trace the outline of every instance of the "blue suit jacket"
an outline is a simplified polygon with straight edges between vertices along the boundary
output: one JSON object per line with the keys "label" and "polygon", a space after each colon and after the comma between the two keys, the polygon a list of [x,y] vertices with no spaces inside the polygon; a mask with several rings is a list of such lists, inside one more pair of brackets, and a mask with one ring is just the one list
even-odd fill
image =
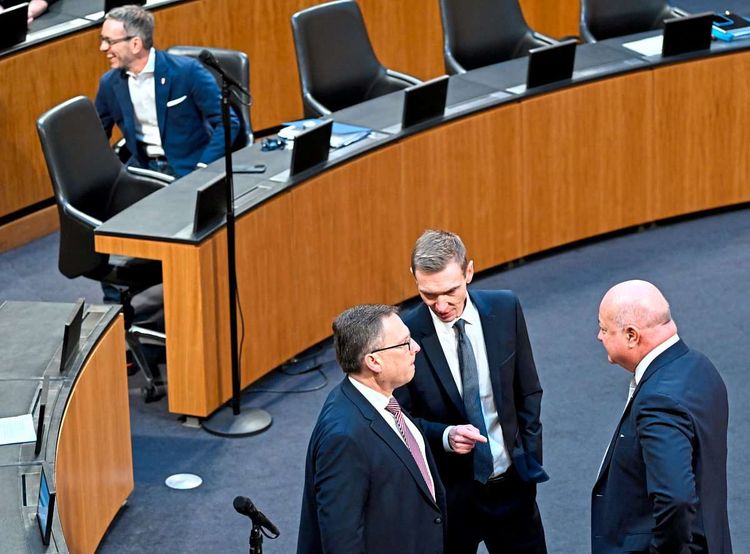
{"label": "blue suit jacket", "polygon": [[[479,312],[485,341],[494,399],[500,419],[506,448],[521,478],[529,482],[542,482],[548,478],[542,467],[542,426],[540,420],[542,389],[539,382],[522,310],[517,298],[511,291],[470,291],[469,295]],[[394,393],[402,405],[420,422],[430,443],[446,489],[473,491],[473,454],[461,455],[444,452],[442,437],[447,426],[468,423],[463,402],[449,368],[427,306],[423,303],[403,316],[403,320],[410,330],[412,337],[422,349],[416,358],[416,371],[414,379]]]}
{"label": "blue suit jacket", "polygon": [[709,553],[732,554],[728,522],[726,469],[728,408],[726,388],[715,367],[704,355],[689,349],[681,340],[659,356],[648,367],[623,414],[608,449],[592,493],[592,554],[634,552],[669,553]]}
{"label": "blue suit jacket", "polygon": [[[163,148],[168,161],[179,177],[194,170],[198,162],[209,164],[224,155],[224,141],[221,114],[221,95],[215,79],[198,61],[189,57],[172,55],[156,49],[154,76],[157,117]],[[141,167],[148,167],[148,160],[142,152],[138,153],[134,113],[128,86],[128,75],[121,69],[112,69],[101,78],[95,104],[106,133],[110,136],[114,124],[120,129],[134,157],[128,162]],[[232,142],[236,138],[240,125],[236,115],[230,111]]]}
{"label": "blue suit jacket", "polygon": [[362,553],[437,554],[443,552],[445,521],[445,496],[430,450],[426,444],[426,454],[435,485],[436,501],[431,495],[412,456],[403,442],[358,390],[346,378],[329,393],[309,442],[297,552],[301,554],[351,554]]}

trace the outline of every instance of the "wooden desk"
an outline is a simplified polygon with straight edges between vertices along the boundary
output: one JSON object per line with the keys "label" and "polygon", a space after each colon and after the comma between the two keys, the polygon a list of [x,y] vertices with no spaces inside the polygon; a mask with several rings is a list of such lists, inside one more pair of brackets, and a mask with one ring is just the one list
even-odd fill
{"label": "wooden desk", "polygon": [[[635,70],[503,104],[391,142],[285,190],[237,219],[237,267],[240,299],[245,321],[242,379],[243,388],[305,348],[329,336],[331,319],[344,308],[363,302],[398,303],[416,294],[407,267],[413,241],[426,228],[449,228],[463,236],[479,271],[528,255],[585,238],[668,217],[750,200],[748,165],[750,110],[746,102],[750,77],[750,52],[739,52],[663,66],[643,66]],[[199,245],[108,235],[107,224],[95,240],[99,251],[157,259],[163,262],[168,359],[169,411],[206,417],[231,396],[224,231],[218,232]],[[732,75],[721,87],[710,75]],[[707,136],[707,129],[723,130]]]}
{"label": "wooden desk", "polygon": [[[0,220],[7,218],[0,237],[0,251],[6,250],[53,231],[57,225],[57,214],[52,206],[37,212],[38,206],[51,201],[52,191],[35,128],[36,119],[50,108],[76,95],[95,96],[100,76],[110,68],[98,47],[99,27],[92,23],[92,27],[13,54],[0,57],[0,71],[6,84],[0,88],[0,105],[8,117],[0,118],[0,136],[12,137],[0,154]],[[251,88],[254,99],[252,118],[255,129],[265,129],[302,116],[302,110],[290,22],[292,13],[318,2],[311,0],[190,0],[156,10],[155,44],[163,48],[177,44],[219,46],[248,52],[251,63]],[[387,66],[427,79],[443,74],[442,31],[437,0],[359,0],[376,53]],[[555,36],[576,33],[578,1],[523,0],[529,23],[538,30]],[[33,211],[21,219],[22,210]]]}

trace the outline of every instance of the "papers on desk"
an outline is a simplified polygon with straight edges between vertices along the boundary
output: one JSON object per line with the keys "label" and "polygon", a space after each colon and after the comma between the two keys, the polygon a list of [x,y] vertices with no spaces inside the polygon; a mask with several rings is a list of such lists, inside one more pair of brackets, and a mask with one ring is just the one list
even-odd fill
{"label": "papers on desk", "polygon": [[663,35],[659,35],[653,37],[625,43],[623,43],[623,46],[643,56],[652,56],[661,55],[663,43]]}
{"label": "papers on desk", "polygon": [[0,418],[0,445],[4,445],[31,442],[36,442],[36,432],[34,427],[32,414],[25,414],[20,416]]}
{"label": "papers on desk", "polygon": [[[366,138],[372,130],[368,128],[333,121],[330,143],[330,148],[336,149],[345,147]],[[297,121],[284,123],[285,127],[279,131],[278,136],[287,140],[293,140],[300,134],[317,125],[322,120],[318,119],[306,119]]]}

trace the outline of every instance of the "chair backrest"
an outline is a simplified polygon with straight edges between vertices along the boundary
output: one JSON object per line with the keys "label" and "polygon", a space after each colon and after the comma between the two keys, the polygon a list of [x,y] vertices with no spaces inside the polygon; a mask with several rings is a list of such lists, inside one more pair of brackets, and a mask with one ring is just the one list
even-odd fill
{"label": "chair backrest", "polygon": [[291,21],[304,106],[306,115],[311,116],[320,115],[307,99],[308,95],[329,110],[334,111],[409,86],[388,78],[385,67],[379,62],[372,48],[361,11],[357,3],[351,0],[341,0],[314,6],[296,13],[292,16]]}
{"label": "chair backrest", "polygon": [[97,272],[98,268],[108,263],[109,256],[95,253],[93,229],[80,224],[80,220],[71,214],[71,207],[100,221],[108,218],[113,193],[122,170],[122,165],[110,146],[93,103],[87,97],[79,96],[54,107],[38,119],[37,128],[48,170],[54,191],[60,218],[60,234],[59,267],[62,273],[70,278]]}
{"label": "chair backrest", "polygon": [[[250,72],[248,56],[244,52],[219,48],[196,46],[179,46],[169,47],[167,52],[171,54],[187,56],[197,59],[203,50],[207,50],[213,54],[224,69],[250,92]],[[253,142],[253,134],[250,115],[250,108],[247,104],[249,99],[240,93],[231,97],[230,104],[240,120],[241,126],[240,132],[233,145],[234,151]],[[221,87],[221,76],[212,68],[207,67]]]}
{"label": "chair backrest", "polygon": [[580,21],[581,33],[584,38],[598,40],[653,30],[663,27],[663,21],[673,15],[672,8],[666,0],[626,0],[621,1],[603,0],[581,0],[581,17]]}
{"label": "chair backrest", "polygon": [[449,61],[451,57],[466,70],[501,62],[527,54],[530,49],[547,43],[532,40],[532,31],[525,20],[517,0],[440,0],[441,15],[444,37],[444,52],[446,59],[446,70],[454,74],[456,70]]}

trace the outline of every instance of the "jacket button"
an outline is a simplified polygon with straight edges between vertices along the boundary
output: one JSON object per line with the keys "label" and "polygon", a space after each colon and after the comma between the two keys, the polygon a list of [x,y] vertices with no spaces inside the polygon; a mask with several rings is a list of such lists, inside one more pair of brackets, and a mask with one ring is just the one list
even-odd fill
{"label": "jacket button", "polygon": [[439,524],[443,523],[442,522],[442,518],[440,517],[436,517],[434,521],[434,523]]}

